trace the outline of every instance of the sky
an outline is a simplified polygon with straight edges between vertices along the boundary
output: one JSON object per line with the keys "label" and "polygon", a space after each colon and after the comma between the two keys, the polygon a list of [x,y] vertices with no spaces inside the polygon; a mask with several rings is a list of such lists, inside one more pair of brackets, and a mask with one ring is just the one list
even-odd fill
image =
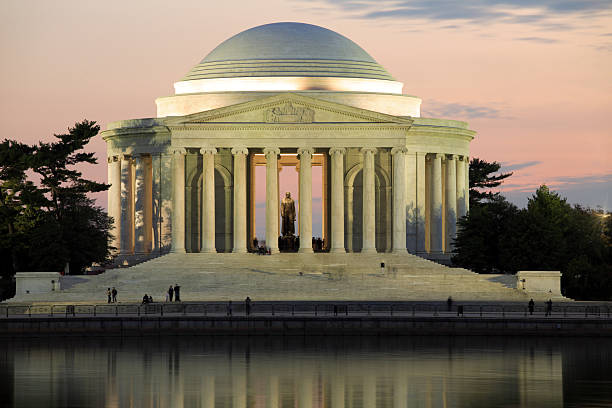
{"label": "sky", "polygon": [[[611,0],[291,0],[209,2],[200,0],[172,1],[1,0],[0,50],[2,58],[0,66],[0,137],[31,143],[46,140],[84,118],[97,121],[104,130],[111,121],[156,116],[155,98],[173,94],[173,85],[218,44],[238,32],[258,25],[287,20],[319,25],[340,33],[360,45],[404,85],[404,93],[422,98],[422,116],[464,120],[478,133],[471,145],[471,156],[503,164],[502,170],[514,172],[501,189],[511,201],[522,207],[540,184],[546,184],[573,203],[612,210],[612,6]],[[88,146],[98,154],[100,164],[83,170],[86,175],[99,181],[106,181],[105,142],[99,137]],[[102,194],[97,201],[105,207],[107,198]]]}

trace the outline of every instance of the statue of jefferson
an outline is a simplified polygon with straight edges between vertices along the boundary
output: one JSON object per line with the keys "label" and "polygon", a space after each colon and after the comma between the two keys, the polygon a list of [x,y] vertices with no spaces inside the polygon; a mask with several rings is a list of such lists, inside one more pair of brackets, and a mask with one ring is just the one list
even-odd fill
{"label": "statue of jefferson", "polygon": [[291,192],[286,192],[285,196],[281,202],[282,231],[282,237],[295,235],[295,229],[294,225],[296,214],[294,201],[291,197]]}

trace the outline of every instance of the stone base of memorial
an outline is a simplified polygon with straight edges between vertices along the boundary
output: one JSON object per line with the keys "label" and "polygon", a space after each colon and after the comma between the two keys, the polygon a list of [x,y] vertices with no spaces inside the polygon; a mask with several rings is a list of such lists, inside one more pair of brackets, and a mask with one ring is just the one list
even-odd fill
{"label": "stone base of memorial", "polygon": [[553,297],[561,297],[561,273],[558,271],[520,271],[516,273],[517,281],[517,288],[529,294],[542,294],[546,293]]}
{"label": "stone base of memorial", "polygon": [[15,276],[16,280],[16,296],[31,294],[43,294],[61,290],[60,276],[61,278],[60,272],[17,272]]}

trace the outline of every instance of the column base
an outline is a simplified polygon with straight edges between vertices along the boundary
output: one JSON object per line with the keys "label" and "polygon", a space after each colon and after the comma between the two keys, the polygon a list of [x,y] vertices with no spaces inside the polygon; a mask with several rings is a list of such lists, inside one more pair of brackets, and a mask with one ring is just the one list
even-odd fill
{"label": "column base", "polygon": [[238,253],[243,254],[248,252],[246,248],[240,248],[236,249],[236,248],[232,250],[232,253]]}
{"label": "column base", "polygon": [[377,252],[376,248],[362,248],[361,253],[364,254],[376,254]]}
{"label": "column base", "polygon": [[217,253],[217,252],[216,248],[202,248],[200,252],[201,253]]}
{"label": "column base", "polygon": [[408,253],[407,249],[403,249],[399,248],[397,249],[393,249],[391,252],[394,254],[406,254]]}
{"label": "column base", "polygon": [[270,253],[272,254],[276,254],[280,253],[280,252],[279,248],[270,248]]}
{"label": "column base", "polygon": [[331,250],[330,248],[330,253],[345,253],[348,252],[344,249],[346,248],[332,248]]}
{"label": "column base", "polygon": [[298,254],[299,253],[314,253],[313,249],[311,248],[299,248]]}

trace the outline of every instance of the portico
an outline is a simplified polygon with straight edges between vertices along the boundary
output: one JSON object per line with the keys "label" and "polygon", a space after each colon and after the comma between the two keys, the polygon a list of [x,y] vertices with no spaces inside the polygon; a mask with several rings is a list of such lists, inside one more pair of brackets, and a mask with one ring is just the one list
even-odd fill
{"label": "portico", "polygon": [[[313,221],[312,187],[321,185],[323,250],[335,253],[354,252],[370,253],[387,252],[437,256],[451,253],[457,220],[468,212],[469,144],[474,135],[464,122],[419,117],[420,99],[391,90],[392,78],[355,44],[342,36],[343,40],[360,49],[346,61],[365,60],[362,71],[346,74],[356,78],[329,78],[310,89],[313,72],[304,75],[303,89],[288,80],[274,82],[278,72],[266,63],[249,81],[235,80],[228,71],[216,72],[216,78],[202,76],[201,66],[177,83],[175,96],[158,99],[158,118],[120,121],[110,124],[103,134],[108,146],[109,212],[116,222],[114,244],[122,256],[171,252],[223,252],[244,253],[252,249],[255,236],[255,192],[265,187],[265,243],[272,253],[279,252],[280,221],[279,204],[285,193],[279,189],[279,172],[285,167],[294,167],[298,172],[297,223],[295,227],[300,253],[312,253]],[[316,27],[294,23],[279,23],[252,29],[282,32],[275,41],[285,42],[285,25]],[[228,60],[240,60],[224,54],[247,51],[234,49],[230,40],[219,47]],[[265,181],[255,182],[255,166],[265,166]],[[313,180],[312,167],[322,166],[322,180]],[[252,89],[241,91],[231,87],[248,84]],[[260,38],[250,33],[248,40],[259,44]],[[339,53],[346,52],[348,43],[337,48]],[[283,89],[269,90],[270,81]],[[333,32],[317,27],[326,36]],[[299,69],[312,66],[302,61]]]}

